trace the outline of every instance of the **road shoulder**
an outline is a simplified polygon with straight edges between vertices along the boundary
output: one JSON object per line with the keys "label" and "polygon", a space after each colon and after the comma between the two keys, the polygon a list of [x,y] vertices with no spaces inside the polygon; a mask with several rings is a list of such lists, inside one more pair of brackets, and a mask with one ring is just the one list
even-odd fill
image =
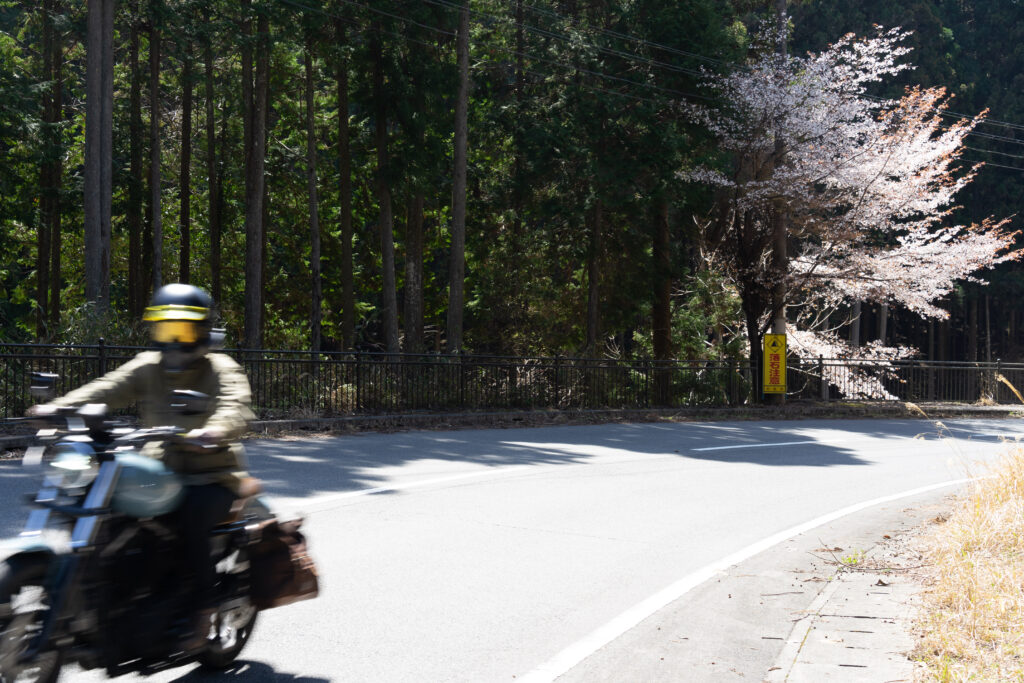
{"label": "road shoulder", "polygon": [[935,492],[869,509],[796,536],[733,567],[695,589],[595,653],[558,679],[562,682],[641,680],[650,682],[687,680],[692,682],[729,680],[764,681],[913,681],[914,664],[905,656],[913,646],[910,628],[919,587],[914,569],[921,564],[916,540],[930,522],[951,508],[953,497],[947,492]]}

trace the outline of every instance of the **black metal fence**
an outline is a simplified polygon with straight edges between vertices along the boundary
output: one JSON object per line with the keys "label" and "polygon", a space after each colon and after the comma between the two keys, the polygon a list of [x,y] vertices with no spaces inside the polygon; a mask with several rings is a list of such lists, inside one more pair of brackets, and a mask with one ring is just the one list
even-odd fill
{"label": "black metal fence", "polygon": [[[563,409],[632,409],[735,405],[750,401],[752,388],[749,363],[732,360],[683,360],[671,361],[501,357],[468,355],[357,353],[227,350],[244,368],[252,385],[254,409],[261,418],[303,418],[430,411]],[[791,356],[788,363],[788,395],[798,398],[976,402],[983,400],[1001,403],[1020,402],[1008,385],[1024,386],[1024,364],[984,364],[848,359],[799,359]],[[31,404],[29,389],[31,371],[44,371],[59,374],[58,393],[66,392],[114,368],[134,356],[141,348],[104,345],[68,346],[0,344],[0,418],[21,416]]]}

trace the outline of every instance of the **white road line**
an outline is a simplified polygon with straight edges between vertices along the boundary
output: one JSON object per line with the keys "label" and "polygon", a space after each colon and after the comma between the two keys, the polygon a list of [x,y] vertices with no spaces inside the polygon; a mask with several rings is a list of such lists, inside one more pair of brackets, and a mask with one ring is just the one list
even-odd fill
{"label": "white road line", "polygon": [[777,533],[727,556],[686,576],[619,615],[587,636],[563,650],[550,660],[517,679],[521,683],[550,683],[597,651],[688,592],[719,573],[779,543],[817,527],[871,507],[947,487],[963,484],[973,480],[968,478],[921,487],[849,506]]}
{"label": "white road line", "polygon": [[[782,446],[805,445],[827,445],[842,444],[847,445],[851,443],[851,439],[814,439],[812,440],[785,442],[770,442],[746,444],[740,444],[712,447],[706,447],[690,449],[694,452],[701,452],[736,449],[765,448]],[[915,440],[912,438],[898,436],[886,436],[885,440],[897,440],[902,441]]]}
{"label": "white road line", "polygon": [[817,444],[827,445],[830,442],[817,440],[811,440],[809,441],[801,441],[770,443],[742,444],[724,446],[696,448],[691,450],[699,452],[725,450],[755,448],[763,448],[779,446],[804,445]]}

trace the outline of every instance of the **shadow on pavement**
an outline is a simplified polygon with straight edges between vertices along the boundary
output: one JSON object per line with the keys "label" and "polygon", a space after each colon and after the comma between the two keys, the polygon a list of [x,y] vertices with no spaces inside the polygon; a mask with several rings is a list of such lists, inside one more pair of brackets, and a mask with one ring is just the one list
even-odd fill
{"label": "shadow on pavement", "polygon": [[810,420],[806,421],[624,423],[504,429],[479,429],[447,432],[431,431],[254,440],[245,442],[253,474],[261,478],[271,496],[302,498],[320,493],[348,492],[382,486],[394,470],[414,461],[449,461],[493,467],[516,465],[579,465],[609,453],[622,457],[650,455],[727,462],[753,463],[769,467],[814,467],[863,466],[872,450],[905,446],[913,449],[915,439],[935,440],[945,436],[933,422],[924,420]]}
{"label": "shadow on pavement", "polygon": [[[953,436],[990,441],[1006,436],[1024,435],[1016,421],[960,421],[941,425],[929,420],[891,419],[853,420],[822,420],[621,423],[443,431],[417,431],[330,436],[293,437],[245,441],[252,473],[261,479],[270,496],[299,499],[317,495],[365,490],[384,485],[399,468],[418,461],[444,461],[495,467],[515,465],[580,465],[601,457],[659,456],[719,462],[752,463],[768,467],[833,467],[866,465],[871,452],[883,448],[914,447],[914,438],[931,440]],[[0,488],[7,500],[21,502],[22,494],[34,493],[39,480],[23,471],[17,461],[0,461]],[[23,505],[10,505],[0,512],[0,537],[10,537],[20,532],[28,509]],[[385,490],[380,493],[393,496],[394,491]]]}
{"label": "shadow on pavement", "polygon": [[261,683],[265,681],[272,681],[276,683],[329,683],[329,679],[319,677],[296,675],[276,671],[267,664],[242,660],[237,662],[227,670],[219,672],[209,672],[197,668],[174,680],[173,683],[190,683],[202,681],[238,681],[242,683]]}

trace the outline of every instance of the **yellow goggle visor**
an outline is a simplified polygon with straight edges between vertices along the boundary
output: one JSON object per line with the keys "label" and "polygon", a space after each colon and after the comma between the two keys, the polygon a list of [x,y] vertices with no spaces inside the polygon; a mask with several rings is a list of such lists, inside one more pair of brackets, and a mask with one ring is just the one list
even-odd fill
{"label": "yellow goggle visor", "polygon": [[187,321],[197,321],[206,320],[210,314],[209,308],[178,305],[160,305],[147,307],[144,312],[143,320],[149,322],[168,320]]}
{"label": "yellow goggle visor", "polygon": [[193,321],[181,320],[163,320],[154,322],[151,327],[151,337],[156,343],[167,344],[171,343],[192,344],[198,342],[201,337],[200,325]]}

